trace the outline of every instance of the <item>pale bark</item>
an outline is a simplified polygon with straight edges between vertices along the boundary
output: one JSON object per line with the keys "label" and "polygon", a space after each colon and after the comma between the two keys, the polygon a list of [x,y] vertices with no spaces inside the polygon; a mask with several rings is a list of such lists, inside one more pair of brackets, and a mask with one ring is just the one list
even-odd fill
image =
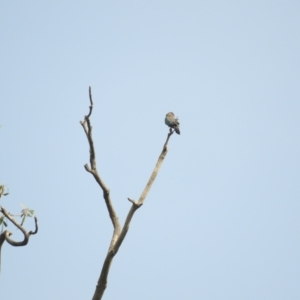
{"label": "pale bark", "polygon": [[93,108],[93,103],[91,91],[91,87],[89,87],[90,109],[88,115],[84,117],[84,121],[80,122],[86,134],[90,148],[90,166],[86,165],[84,166],[87,172],[91,173],[103,191],[103,197],[111,219],[114,228],[108,252],[104,261],[102,268],[92,300],[101,300],[107,286],[107,279],[109,271],[113,258],[118,251],[128,231],[131,220],[136,210],[142,206],[149,191],[159,171],[163,161],[168,151],[167,145],[170,138],[174,131],[171,127],[161,153],[153,171],[138,201],[135,201],[129,198],[128,199],[132,204],[132,205],[127,215],[123,228],[121,228],[117,215],[113,207],[110,195],[110,191],[98,173],[96,163],[96,157],[92,135],[92,127],[90,122],[90,118]]}

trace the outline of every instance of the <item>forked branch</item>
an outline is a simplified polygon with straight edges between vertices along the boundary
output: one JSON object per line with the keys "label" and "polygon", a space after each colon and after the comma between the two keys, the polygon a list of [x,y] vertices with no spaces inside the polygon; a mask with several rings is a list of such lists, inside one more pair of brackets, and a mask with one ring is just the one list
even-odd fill
{"label": "forked branch", "polygon": [[5,240],[11,245],[16,247],[20,246],[24,246],[27,245],[29,240],[30,236],[36,234],[38,231],[38,227],[37,218],[38,217],[34,216],[35,222],[35,229],[36,230],[27,232],[24,227],[17,223],[7,211],[2,207],[0,207],[0,212],[11,222],[23,233],[24,237],[23,241],[18,242],[13,240],[9,237],[13,234],[7,230],[3,232],[0,236],[0,248]]}
{"label": "forked branch", "polygon": [[20,229],[24,236],[24,237],[23,241],[17,242],[19,241],[15,241],[9,237],[13,234],[10,231],[6,230],[0,234],[0,270],[1,268],[1,250],[4,243],[6,241],[11,245],[16,247],[23,246],[27,245],[29,241],[29,237],[32,235],[36,234],[38,231],[38,227],[37,218],[38,217],[34,216],[35,222],[35,231],[33,231],[27,232],[24,228],[24,227],[17,223],[12,217],[4,208],[0,206],[0,212],[11,222],[19,229]]}
{"label": "forked branch", "polygon": [[103,197],[107,207],[114,229],[109,249],[103,264],[100,276],[98,280],[95,292],[92,299],[95,300],[101,300],[107,285],[107,279],[109,271],[113,258],[118,251],[129,229],[129,225],[136,210],[142,206],[160,169],[163,161],[168,151],[167,145],[170,138],[174,131],[171,128],[163,147],[163,148],[153,171],[138,201],[135,201],[129,198],[128,199],[132,204],[127,216],[122,230],[117,215],[113,207],[108,188],[98,173],[96,163],[96,157],[92,135],[92,127],[90,122],[90,118],[93,108],[93,102],[92,98],[91,87],[89,87],[89,95],[90,101],[89,112],[80,123],[84,129],[90,148],[90,166],[87,164],[84,166],[87,172],[91,173],[103,191]]}

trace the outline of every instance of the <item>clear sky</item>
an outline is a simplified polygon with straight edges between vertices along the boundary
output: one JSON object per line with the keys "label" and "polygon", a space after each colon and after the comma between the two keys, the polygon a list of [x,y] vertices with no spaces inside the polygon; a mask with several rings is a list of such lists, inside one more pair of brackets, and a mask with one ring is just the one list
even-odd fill
{"label": "clear sky", "polygon": [[[0,300],[91,299],[112,234],[112,225],[102,198],[102,193],[92,177],[83,167],[89,160],[88,143],[79,122],[88,111],[88,85],[92,86],[95,109],[91,118],[99,172],[110,189],[113,202],[122,224],[130,207],[127,197],[138,199],[153,169],[169,130],[164,124],[165,113],[171,111],[178,115],[181,123],[181,135],[172,135],[169,145],[169,151],[158,176],[144,204],[134,217],[128,235],[113,262],[104,299],[154,300],[158,299],[253,300],[300,300],[300,184],[300,83],[300,1],[132,1],[39,1],[1,1],[0,9],[0,183],[8,185],[10,195],[0,201],[12,214],[21,211],[20,202],[35,210],[39,220],[40,232],[31,238],[28,246],[19,248],[3,245],[0,281]],[[14,239],[22,237],[18,231],[11,227]],[[34,226],[30,219],[25,225],[30,230]]]}

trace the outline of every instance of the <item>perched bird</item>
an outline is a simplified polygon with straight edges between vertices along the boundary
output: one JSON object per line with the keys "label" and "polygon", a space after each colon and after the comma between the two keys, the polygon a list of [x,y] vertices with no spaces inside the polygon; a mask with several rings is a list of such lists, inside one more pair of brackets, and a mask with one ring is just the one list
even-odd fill
{"label": "perched bird", "polygon": [[170,112],[166,114],[165,120],[165,124],[171,128],[174,128],[175,132],[180,135],[179,124],[178,118],[176,118],[173,112]]}

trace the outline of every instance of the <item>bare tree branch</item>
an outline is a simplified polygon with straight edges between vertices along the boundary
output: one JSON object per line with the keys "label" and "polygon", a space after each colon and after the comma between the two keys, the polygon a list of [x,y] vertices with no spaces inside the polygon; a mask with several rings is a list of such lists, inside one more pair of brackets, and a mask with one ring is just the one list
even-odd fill
{"label": "bare tree branch", "polygon": [[131,209],[130,209],[120,235],[115,245],[114,250],[116,254],[127,233],[132,218],[136,210],[141,206],[142,206],[148,193],[149,192],[154,181],[161,167],[163,161],[166,155],[168,150],[167,145],[170,137],[173,133],[174,131],[173,130],[168,134],[167,139],[163,147],[162,151],[160,155],[153,171],[144,190],[141,195],[137,203],[133,202]]}
{"label": "bare tree branch", "polygon": [[167,145],[171,135],[175,132],[171,128],[163,147],[162,151],[160,155],[153,171],[138,201],[137,202],[129,198],[128,199],[132,204],[132,205],[128,213],[122,230],[116,213],[113,207],[109,190],[98,173],[96,163],[96,158],[92,134],[92,127],[89,119],[92,113],[93,105],[91,87],[89,87],[90,108],[89,114],[84,117],[84,121],[80,122],[84,130],[87,137],[90,149],[90,166],[87,164],[84,166],[87,172],[91,173],[103,191],[103,196],[111,219],[113,224],[114,230],[109,249],[103,264],[100,276],[98,280],[95,292],[92,299],[95,300],[101,300],[107,285],[107,278],[113,258],[118,251],[128,231],[131,220],[136,210],[142,206],[149,191],[159,171],[163,161],[168,151]]}
{"label": "bare tree branch", "polygon": [[90,110],[88,115],[86,115],[83,122],[81,121],[80,123],[84,129],[89,143],[90,149],[90,166],[87,164],[84,166],[87,172],[91,173],[103,191],[103,195],[114,229],[111,246],[117,238],[120,232],[120,224],[116,213],[113,207],[112,202],[110,196],[110,192],[108,188],[98,173],[96,163],[96,157],[93,140],[92,135],[92,127],[90,123],[90,117],[92,113],[93,105],[91,87],[89,87],[89,95],[91,104],[89,108]]}

